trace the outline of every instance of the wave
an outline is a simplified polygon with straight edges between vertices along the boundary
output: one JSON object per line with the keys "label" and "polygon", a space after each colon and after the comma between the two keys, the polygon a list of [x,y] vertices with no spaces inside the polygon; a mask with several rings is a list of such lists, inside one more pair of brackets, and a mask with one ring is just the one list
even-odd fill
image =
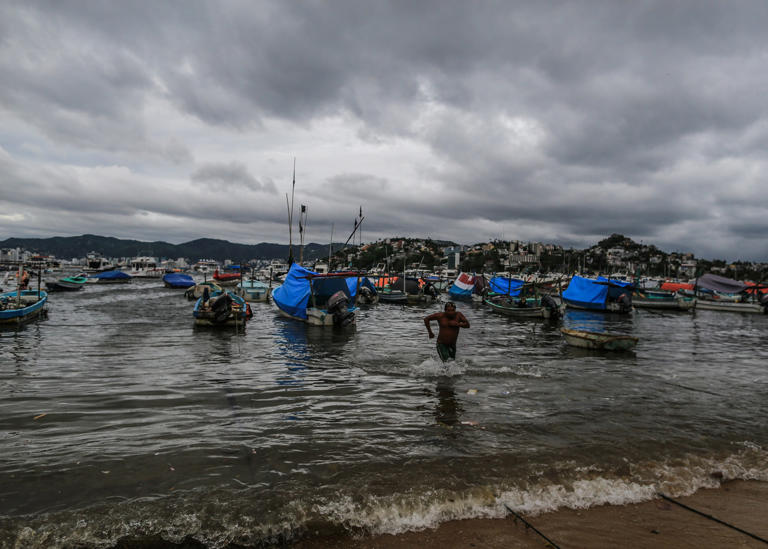
{"label": "wave", "polygon": [[325,494],[306,492],[281,501],[265,502],[265,495],[274,496],[278,491],[258,492],[242,487],[238,490],[193,491],[159,499],[115,503],[83,510],[52,513],[44,516],[5,518],[0,519],[0,546],[32,548],[106,548],[130,541],[133,547],[141,547],[142,540],[163,540],[174,544],[193,539],[204,546],[218,549],[229,545],[260,546],[335,535],[360,536],[391,534],[433,528],[446,521],[476,518],[501,518],[507,515],[506,505],[523,515],[535,515],[563,508],[584,509],[605,504],[623,505],[653,500],[659,491],[673,497],[689,495],[703,488],[715,488],[730,480],[754,480],[768,482],[768,453],[758,445],[745,441],[736,444],[733,453],[721,457],[689,455],[673,459],[628,464],[620,470],[605,470],[604,466],[566,462],[551,465],[556,472],[532,469],[514,480],[501,478],[458,489],[421,486],[391,493],[379,494],[337,487]]}

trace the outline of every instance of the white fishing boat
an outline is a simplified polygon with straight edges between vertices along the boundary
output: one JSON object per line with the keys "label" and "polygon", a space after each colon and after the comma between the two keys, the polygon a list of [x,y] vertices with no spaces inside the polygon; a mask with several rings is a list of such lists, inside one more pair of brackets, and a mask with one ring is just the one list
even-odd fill
{"label": "white fishing boat", "polygon": [[638,342],[638,338],[622,334],[616,334],[561,328],[560,330],[567,344],[575,347],[596,350],[619,351],[627,351],[633,349]]}

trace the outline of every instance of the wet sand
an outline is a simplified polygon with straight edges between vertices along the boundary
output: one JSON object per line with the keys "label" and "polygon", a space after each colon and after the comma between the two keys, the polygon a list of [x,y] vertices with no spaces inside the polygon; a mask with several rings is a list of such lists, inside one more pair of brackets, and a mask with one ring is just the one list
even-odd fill
{"label": "wet sand", "polygon": [[[649,502],[619,506],[606,505],[585,510],[562,510],[524,518],[561,548],[610,548],[621,547],[630,549],[685,548],[766,548],[767,544],[659,498]],[[359,539],[338,537],[303,540],[293,546],[300,549],[363,548],[386,549],[416,549],[458,547],[481,548],[540,549],[549,545],[545,540],[511,516],[506,519],[476,519],[447,522],[434,529],[395,535],[384,535]],[[768,540],[768,483],[752,481],[725,482],[720,489],[703,489],[691,496],[675,498],[679,502]]]}

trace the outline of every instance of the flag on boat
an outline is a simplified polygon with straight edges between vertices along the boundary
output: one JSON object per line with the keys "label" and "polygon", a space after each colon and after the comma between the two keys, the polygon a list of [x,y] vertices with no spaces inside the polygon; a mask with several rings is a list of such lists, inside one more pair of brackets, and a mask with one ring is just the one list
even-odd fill
{"label": "flag on boat", "polygon": [[467,273],[461,272],[449,290],[449,294],[454,298],[470,298],[474,290],[477,277]]}

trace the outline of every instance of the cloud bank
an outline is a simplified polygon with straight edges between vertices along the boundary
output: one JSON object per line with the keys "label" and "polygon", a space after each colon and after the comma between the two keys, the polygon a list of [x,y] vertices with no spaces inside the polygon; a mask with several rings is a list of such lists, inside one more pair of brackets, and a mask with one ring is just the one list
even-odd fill
{"label": "cloud bank", "polygon": [[5,3],[0,8],[0,235],[43,236],[90,233],[175,242],[201,237],[225,238],[242,242],[287,241],[285,192],[289,192],[296,158],[296,200],[309,206],[308,239],[326,241],[332,224],[342,233],[363,206],[365,240],[394,235],[430,236],[468,243],[501,237],[589,245],[615,231],[665,248],[730,259],[768,260],[768,198],[765,185],[768,108],[765,104],[768,6],[755,2],[646,2],[629,5],[606,2],[388,2],[371,5],[350,0],[321,2],[150,2],[103,4],[72,2]]}

